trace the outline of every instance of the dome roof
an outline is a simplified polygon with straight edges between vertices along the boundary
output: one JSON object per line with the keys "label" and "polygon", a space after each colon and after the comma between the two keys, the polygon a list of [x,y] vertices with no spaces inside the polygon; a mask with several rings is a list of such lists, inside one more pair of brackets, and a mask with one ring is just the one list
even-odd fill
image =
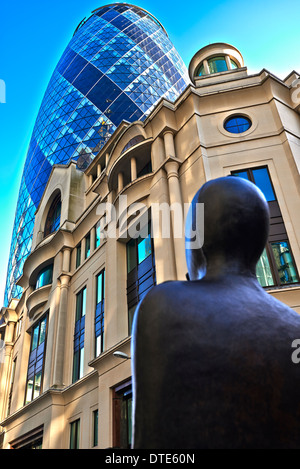
{"label": "dome roof", "polygon": [[173,102],[189,83],[188,75],[185,65],[168,37],[164,28],[151,14],[136,6],[124,3],[114,3],[94,10],[89,18],[80,23],[57,65],[50,80],[38,114],[31,139],[22,177],[11,244],[5,298],[6,305],[12,297],[18,298],[21,292],[15,281],[21,275],[24,262],[30,252],[35,213],[54,164],[67,164],[71,160],[89,161],[96,155],[123,119],[130,122],[145,119],[162,96]]}

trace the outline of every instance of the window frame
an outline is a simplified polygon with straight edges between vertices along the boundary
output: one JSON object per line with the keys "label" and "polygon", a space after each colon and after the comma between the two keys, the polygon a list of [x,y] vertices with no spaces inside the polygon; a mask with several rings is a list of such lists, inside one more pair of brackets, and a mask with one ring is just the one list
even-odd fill
{"label": "window frame", "polygon": [[74,383],[83,377],[84,373],[84,351],[85,329],[86,302],[87,296],[87,287],[85,286],[76,294],[75,305],[74,337],[73,342],[73,354],[72,377],[72,383]]}
{"label": "window frame", "polygon": [[[133,430],[132,423],[132,411],[131,413],[133,402],[132,394],[133,392],[132,387],[132,383],[131,379],[125,382],[118,385],[113,388],[113,435],[113,447],[121,449],[131,449],[132,431]],[[121,425],[123,419],[123,424],[126,423],[126,425]]]}
{"label": "window frame", "polygon": [[[272,224],[272,218],[270,218],[270,230],[268,239],[266,243],[265,248],[270,270],[273,280],[273,285],[261,286],[266,289],[295,285],[299,283],[299,273],[293,254],[286,230],[284,221],[282,217],[276,193],[270,173],[268,165],[262,165],[254,167],[242,169],[232,170],[230,174],[234,177],[240,177],[235,175],[238,173],[247,173],[248,177],[248,180],[254,184],[264,193],[262,189],[255,182],[254,171],[262,169],[266,169],[270,185],[275,199],[269,200],[266,199],[270,209],[273,205],[277,209],[279,217],[274,217],[275,220]],[[292,265],[296,273],[297,281],[282,283],[280,279],[276,262],[272,247],[272,244],[278,242],[286,242],[289,247],[289,253],[291,257]],[[277,234],[271,233],[271,227],[275,226],[278,218],[282,218],[281,224],[283,225],[285,233]]]}
{"label": "window frame", "polygon": [[[53,282],[53,267],[54,267],[53,263],[50,264],[40,270],[37,275],[34,289],[37,290],[45,286],[51,285]],[[46,282],[48,283],[43,283],[42,281],[42,277],[44,273],[48,272],[46,273],[50,272],[49,277],[49,281]],[[40,280],[40,285],[39,283]]]}
{"label": "window frame", "polygon": [[[80,429],[80,418],[79,418],[71,422],[70,423],[70,428],[69,449],[80,449],[80,436],[81,438]],[[74,438],[75,444],[74,448],[73,446],[72,429],[74,428],[75,430]]]}
{"label": "window frame", "polygon": [[[105,329],[104,331],[105,311],[105,277],[106,273],[104,267],[95,277],[96,282],[95,301],[95,307],[94,330],[95,344],[94,348],[95,358],[99,356],[104,350],[104,335]],[[98,294],[99,282],[98,280],[100,276],[102,277],[101,282],[102,299],[98,302]],[[100,351],[98,346],[99,342],[100,337]],[[100,333],[98,335],[97,333],[99,329]],[[100,326],[98,327],[99,322]]]}
{"label": "window frame", "polygon": [[[46,237],[51,234],[55,232],[59,229],[60,225],[61,213],[61,195],[59,192],[53,200],[48,211],[45,223],[44,230],[44,237]],[[56,212],[58,207],[59,207],[59,216],[56,216]]]}
{"label": "window frame", "polygon": [[92,447],[96,447],[98,446],[99,438],[98,424],[99,422],[99,413],[98,409],[94,409],[92,412],[92,436],[93,442]]}
{"label": "window frame", "polygon": [[[252,120],[248,116],[241,114],[235,114],[228,116],[224,121],[223,126],[224,130],[230,134],[236,135],[240,135],[250,130],[253,124]],[[232,120],[237,119],[240,118],[245,119],[248,125],[249,125],[248,128],[240,132],[241,131],[235,132],[231,132],[233,131],[228,130],[227,125],[229,121],[234,121]],[[238,122],[235,126],[230,126],[238,129],[239,125]],[[244,125],[246,124],[241,124]]]}
{"label": "window frame", "polygon": [[81,256],[82,248],[82,244],[80,241],[76,247],[76,250],[75,265],[76,270],[81,264]]}
{"label": "window frame", "polygon": [[[131,334],[133,319],[136,307],[140,301],[147,292],[149,288],[144,291],[140,292],[140,286],[152,277],[151,286],[150,288],[156,284],[156,274],[155,257],[153,237],[151,235],[152,226],[150,220],[148,223],[148,235],[142,239],[141,235],[137,238],[132,238],[127,241],[126,246],[126,261],[127,283],[127,298],[128,320],[128,333]],[[150,235],[151,253],[140,262],[139,261],[139,239],[143,241]],[[130,243],[132,244],[135,261],[134,266],[129,271],[129,260],[128,247]],[[151,258],[151,266],[145,273],[143,267],[144,267],[143,263],[149,262],[149,258]]]}
{"label": "window frame", "polygon": [[[31,328],[31,338],[28,361],[27,374],[25,389],[24,405],[28,404],[41,395],[43,391],[43,385],[44,371],[46,351],[47,344],[48,322],[48,317],[49,315],[48,312],[40,318]],[[28,401],[29,381],[29,375],[31,378],[31,374],[30,370],[33,366],[34,371],[32,375],[32,382],[31,397]],[[34,396],[35,392],[36,378],[40,373],[40,390],[38,395]],[[44,340],[40,343],[41,331],[41,324],[46,320],[46,326],[43,332],[44,334]],[[36,346],[33,348],[34,341],[35,337],[34,332],[39,327],[36,342]],[[40,371],[36,372],[37,365],[42,359],[42,366]],[[43,343],[42,353],[38,356],[38,349]]]}
{"label": "window frame", "polygon": [[94,228],[95,230],[94,250],[96,250],[101,244],[101,230],[100,219],[96,224]]}
{"label": "window frame", "polygon": [[91,254],[91,236],[90,231],[85,237],[85,250],[84,255],[86,260]]}

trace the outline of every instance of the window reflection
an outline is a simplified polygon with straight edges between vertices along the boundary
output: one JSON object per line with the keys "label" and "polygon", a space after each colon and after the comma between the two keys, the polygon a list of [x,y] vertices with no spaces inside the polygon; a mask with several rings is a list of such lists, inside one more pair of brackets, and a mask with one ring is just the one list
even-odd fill
{"label": "window reflection", "polygon": [[38,275],[35,287],[35,289],[38,289],[44,286],[49,285],[52,283],[53,271],[53,264],[51,264],[40,271]]}
{"label": "window reflection", "polygon": [[274,284],[272,273],[266,250],[265,248],[257,264],[256,268],[256,272],[257,278],[262,287],[270,286],[273,286]]}
{"label": "window reflection", "polygon": [[60,195],[56,197],[51,206],[48,213],[45,225],[44,236],[46,236],[58,230],[59,226],[60,226],[61,206],[61,200]]}
{"label": "window reflection", "polygon": [[100,221],[96,224],[95,231],[95,250],[99,245],[100,247],[100,240],[101,232]]}
{"label": "window reflection", "polygon": [[251,121],[247,117],[241,116],[235,116],[228,118],[225,122],[224,127],[228,132],[237,134],[242,133],[248,130],[251,126]]}
{"label": "window reflection", "polygon": [[149,233],[148,236],[145,238],[139,238],[138,241],[138,262],[139,264],[148,257],[151,253],[151,237]]}
{"label": "window reflection", "polygon": [[275,196],[270,179],[267,168],[259,168],[257,169],[253,169],[253,176],[255,184],[259,187],[264,194],[266,198],[267,201],[271,201],[275,200]]}
{"label": "window reflection", "polygon": [[279,242],[275,242],[271,243],[271,245],[274,257],[278,272],[281,284],[285,284],[294,283],[298,281],[296,270],[294,265],[289,246],[287,241],[283,241]]}
{"label": "window reflection", "polygon": [[223,72],[228,70],[227,64],[224,56],[218,56],[220,57],[215,57],[208,60],[208,65],[210,73],[214,73]]}
{"label": "window reflection", "polygon": [[34,399],[39,396],[42,390],[42,381],[45,353],[46,334],[47,322],[47,316],[39,321],[37,325],[33,329],[32,334],[27,376],[26,389],[25,400],[25,404],[29,403]]}
{"label": "window reflection", "polygon": [[[297,270],[293,258],[287,238],[287,235],[279,206],[267,167],[260,167],[237,171],[233,171],[231,175],[248,180],[257,185],[263,193],[268,203],[270,211],[270,229],[268,242],[257,264],[256,271],[257,278],[262,287],[291,284],[299,282]],[[272,211],[276,214],[272,216]]]}

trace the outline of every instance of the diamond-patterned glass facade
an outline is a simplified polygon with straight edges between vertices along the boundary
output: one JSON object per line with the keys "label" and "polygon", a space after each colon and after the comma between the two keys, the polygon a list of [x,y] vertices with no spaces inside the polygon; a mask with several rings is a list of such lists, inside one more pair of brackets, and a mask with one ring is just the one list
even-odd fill
{"label": "diamond-patterned glass facade", "polygon": [[188,72],[182,60],[169,39],[162,25],[149,13],[133,5],[116,3],[96,9],[90,17],[79,25],[53,73],[46,91],[37,117],[29,147],[21,182],[12,237],[4,302],[7,306],[11,298],[19,298],[22,290],[15,283],[22,273],[24,262],[30,252],[35,213],[54,164],[66,164],[71,160],[93,158],[109,138],[122,120],[132,121],[144,119],[162,96],[173,102],[189,83]]}

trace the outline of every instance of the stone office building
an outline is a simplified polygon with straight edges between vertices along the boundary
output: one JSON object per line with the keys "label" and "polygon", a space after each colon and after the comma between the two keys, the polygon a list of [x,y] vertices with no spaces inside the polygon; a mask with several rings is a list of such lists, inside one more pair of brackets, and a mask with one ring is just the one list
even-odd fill
{"label": "stone office building", "polygon": [[[162,98],[145,121],[121,122],[111,137],[83,172],[76,162],[54,166],[36,213],[32,248],[18,283],[23,289],[22,297],[1,310],[1,332],[5,347],[1,368],[1,448],[88,448],[129,447],[131,438],[131,369],[130,350],[132,317],[137,303],[152,286],[167,280],[185,279],[186,268],[183,238],[176,236],[176,226],[171,222],[170,236],[151,236],[151,208],[156,204],[175,204],[184,211],[185,204],[189,204],[198,188],[207,180],[228,175],[246,178],[257,184],[264,193],[270,208],[270,233],[268,242],[257,268],[258,280],[268,293],[300,312],[300,215],[299,179],[300,161],[300,104],[296,94],[299,75],[294,71],[283,81],[265,70],[249,76],[239,50],[227,44],[219,43],[203,47],[191,60],[189,70],[191,82],[174,103]],[[111,221],[102,204],[114,208],[116,216],[116,235],[110,235]],[[130,228],[134,225],[143,228],[143,237],[130,237]]]}

